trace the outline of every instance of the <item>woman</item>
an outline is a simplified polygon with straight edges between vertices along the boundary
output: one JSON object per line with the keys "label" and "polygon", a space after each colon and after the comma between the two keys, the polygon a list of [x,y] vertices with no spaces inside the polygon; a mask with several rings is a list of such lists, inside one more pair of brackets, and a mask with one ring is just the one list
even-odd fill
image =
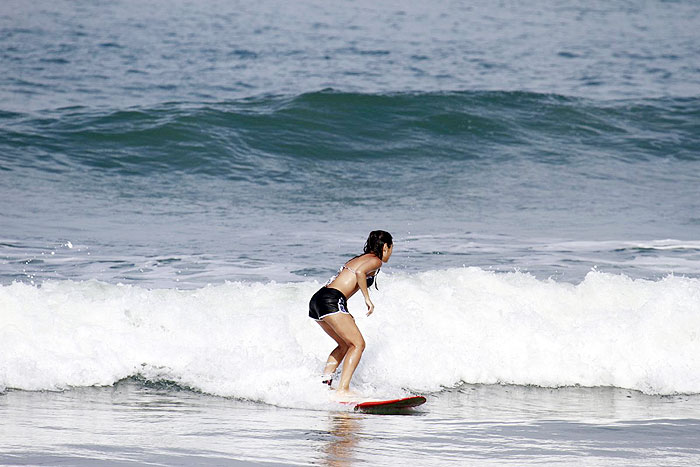
{"label": "woman", "polygon": [[312,298],[309,305],[309,316],[317,321],[326,333],[337,342],[337,346],[329,355],[324,371],[324,383],[330,386],[333,374],[343,360],[345,360],[340,381],[337,388],[337,396],[350,396],[354,395],[349,389],[350,381],[365,348],[365,342],[352,316],[347,309],[347,300],[360,290],[363,294],[368,311],[367,316],[372,314],[374,307],[369,295],[368,288],[373,284],[382,264],[388,261],[393,251],[393,238],[388,232],[377,230],[370,233],[364,248],[364,253],[349,260]]}

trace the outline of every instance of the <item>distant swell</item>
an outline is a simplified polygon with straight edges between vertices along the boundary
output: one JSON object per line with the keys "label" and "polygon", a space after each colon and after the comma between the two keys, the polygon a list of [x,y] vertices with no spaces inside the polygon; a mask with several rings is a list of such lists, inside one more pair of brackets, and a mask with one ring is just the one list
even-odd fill
{"label": "distant swell", "polygon": [[60,109],[41,116],[0,112],[0,170],[37,169],[56,173],[80,170],[145,176],[161,172],[194,173],[226,178],[274,177],[327,160],[342,162],[436,158],[478,161],[483,164],[522,158],[550,164],[573,164],[591,157],[600,157],[600,149],[605,147],[606,155],[631,162],[653,158],[700,159],[700,98],[677,98],[603,102],[524,92],[482,92],[355,94],[329,90],[290,97],[262,97],[215,103],[175,103],[118,110],[101,110],[78,107]]}

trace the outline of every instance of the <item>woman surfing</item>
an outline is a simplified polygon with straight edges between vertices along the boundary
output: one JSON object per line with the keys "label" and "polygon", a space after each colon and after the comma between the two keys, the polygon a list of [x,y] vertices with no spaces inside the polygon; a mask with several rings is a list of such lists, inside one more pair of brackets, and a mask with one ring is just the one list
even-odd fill
{"label": "woman surfing", "polygon": [[338,398],[356,396],[349,389],[350,381],[364,351],[365,341],[352,316],[347,310],[347,300],[360,290],[364,296],[368,316],[373,313],[374,307],[369,295],[368,288],[373,284],[382,264],[388,261],[393,251],[393,240],[390,233],[380,230],[370,232],[364,247],[364,253],[349,260],[339,270],[311,299],[309,305],[309,314],[338,345],[329,355],[323,373],[323,382],[331,386],[332,376],[340,364],[344,361],[343,367],[336,394]]}

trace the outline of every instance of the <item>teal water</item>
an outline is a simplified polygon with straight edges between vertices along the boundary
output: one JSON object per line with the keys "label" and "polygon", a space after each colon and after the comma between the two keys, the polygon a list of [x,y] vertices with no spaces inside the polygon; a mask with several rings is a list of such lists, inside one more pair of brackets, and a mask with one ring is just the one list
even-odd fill
{"label": "teal water", "polygon": [[[327,90],[293,97],[261,97],[209,104],[173,103],[116,110],[74,107],[43,112],[41,116],[14,112],[3,114],[0,147],[5,218],[14,220],[3,229],[4,281],[53,278],[125,280],[170,286],[184,264],[195,272],[186,279],[190,287],[226,280],[294,280],[332,271],[339,260],[353,252],[352,242],[380,223],[402,242],[397,268],[410,272],[468,265],[525,269],[539,276],[579,280],[593,267],[644,277],[659,277],[667,273],[698,274],[689,263],[698,259],[698,171],[700,102],[693,98],[599,101],[580,98],[519,92],[473,92],[358,94]],[[310,244],[319,244],[321,257],[307,253]],[[570,264],[572,253],[586,258]],[[153,274],[152,262],[165,267]]]}

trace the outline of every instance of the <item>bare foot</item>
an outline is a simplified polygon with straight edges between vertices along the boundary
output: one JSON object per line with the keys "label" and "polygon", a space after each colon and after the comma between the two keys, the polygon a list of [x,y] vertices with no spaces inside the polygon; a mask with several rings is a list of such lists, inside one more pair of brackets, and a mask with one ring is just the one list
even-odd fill
{"label": "bare foot", "polygon": [[341,402],[357,402],[362,400],[365,398],[361,395],[348,389],[336,389],[332,397],[335,400]]}

